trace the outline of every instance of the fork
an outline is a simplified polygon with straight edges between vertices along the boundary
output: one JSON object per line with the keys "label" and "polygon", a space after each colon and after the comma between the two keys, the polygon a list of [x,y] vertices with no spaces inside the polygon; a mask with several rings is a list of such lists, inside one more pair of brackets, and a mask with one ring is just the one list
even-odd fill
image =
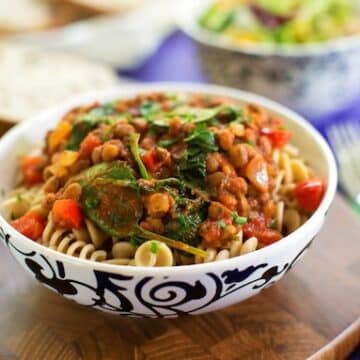
{"label": "fork", "polygon": [[350,199],[355,202],[357,209],[360,209],[360,123],[353,121],[347,121],[339,124],[331,126],[325,129],[327,136],[337,158],[339,166],[339,177],[341,186]]}

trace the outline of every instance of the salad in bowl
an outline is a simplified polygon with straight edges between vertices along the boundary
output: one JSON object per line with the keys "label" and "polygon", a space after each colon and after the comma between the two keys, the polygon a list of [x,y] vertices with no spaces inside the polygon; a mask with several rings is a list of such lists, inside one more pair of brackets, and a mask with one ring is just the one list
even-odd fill
{"label": "salad in bowl", "polygon": [[360,32],[360,19],[356,12],[356,2],[351,0],[323,0],[319,1],[305,0],[285,0],[281,1],[275,0],[217,0],[208,7],[199,19],[199,24],[205,29],[218,34],[235,45],[242,46],[249,46],[259,44],[274,44],[278,45],[293,44],[304,44],[322,42],[336,38],[355,34]]}

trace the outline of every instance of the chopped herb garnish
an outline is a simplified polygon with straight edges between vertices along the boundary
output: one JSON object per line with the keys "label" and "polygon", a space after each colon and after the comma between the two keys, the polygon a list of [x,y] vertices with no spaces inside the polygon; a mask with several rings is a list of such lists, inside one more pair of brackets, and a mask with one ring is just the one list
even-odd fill
{"label": "chopped herb garnish", "polygon": [[253,140],[250,140],[246,141],[246,143],[252,146],[256,146],[256,142],[252,141]]}
{"label": "chopped herb garnish", "polygon": [[270,224],[270,228],[272,229],[276,229],[277,227],[277,220],[276,219],[272,219],[272,220]]}
{"label": "chopped herb garnish", "polygon": [[22,194],[20,193],[19,192],[16,196],[18,202],[22,202],[23,200]]}
{"label": "chopped herb garnish", "polygon": [[247,223],[247,218],[245,217],[240,216],[235,212],[233,212],[231,213],[234,223],[238,225],[245,225],[243,224]]}
{"label": "chopped herb garnish", "polygon": [[219,229],[224,229],[226,226],[225,222],[222,220],[220,220],[217,222],[219,227],[221,228]]}
{"label": "chopped herb garnish", "polygon": [[152,241],[150,244],[150,248],[149,249],[151,253],[156,254],[157,254],[159,249],[158,244],[156,241]]}

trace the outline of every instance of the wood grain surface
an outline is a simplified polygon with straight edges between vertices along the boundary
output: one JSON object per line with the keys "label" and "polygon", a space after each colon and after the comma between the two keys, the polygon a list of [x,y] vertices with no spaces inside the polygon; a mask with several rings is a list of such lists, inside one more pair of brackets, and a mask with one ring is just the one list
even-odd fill
{"label": "wood grain surface", "polygon": [[80,306],[46,289],[28,277],[1,244],[0,248],[0,359],[37,359],[41,360],[66,359],[155,359],[159,360],[208,359],[262,359],[267,360],[296,359],[344,359],[360,341],[360,222],[338,195],[330,212],[327,223],[305,257],[283,280],[247,301],[220,311],[200,316],[192,316],[175,319],[134,319],[106,314]]}

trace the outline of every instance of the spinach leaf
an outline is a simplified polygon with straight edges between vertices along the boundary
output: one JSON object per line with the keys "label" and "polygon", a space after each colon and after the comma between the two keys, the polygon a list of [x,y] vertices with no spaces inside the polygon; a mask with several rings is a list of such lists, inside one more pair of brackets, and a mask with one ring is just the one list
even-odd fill
{"label": "spinach leaf", "polygon": [[151,111],[146,111],[146,117],[153,127],[162,128],[168,128],[172,119],[175,117],[179,117],[182,123],[201,123],[214,120],[220,108],[198,108],[186,106],[180,106],[169,112],[160,111],[160,109],[151,109]]}
{"label": "spinach leaf", "polygon": [[134,230],[142,215],[143,209],[143,203],[138,189],[135,183],[121,180],[107,179],[101,177],[97,177],[92,181],[84,186],[82,193],[81,200],[85,214],[106,233],[112,236],[121,237],[125,237]]}
{"label": "spinach leaf", "polygon": [[132,182],[136,182],[136,179],[131,168],[123,162],[119,161],[109,162],[109,163],[105,162],[95,165],[85,170],[74,177],[71,178],[68,183],[76,181],[82,184],[87,184],[91,182],[96,178],[101,177],[106,179],[121,180]]}
{"label": "spinach leaf", "polygon": [[178,116],[185,122],[201,123],[213,119],[217,114],[219,110],[219,108],[199,108],[183,106],[176,109],[172,112],[171,113],[172,116]]}
{"label": "spinach leaf", "polygon": [[141,105],[139,109],[141,116],[143,116],[145,119],[150,120],[154,115],[154,114],[159,112],[160,111],[160,107],[158,103],[147,100],[141,104]]}
{"label": "spinach leaf", "polygon": [[79,149],[80,144],[87,135],[94,127],[94,126],[86,122],[80,122],[74,124],[70,138],[66,146],[66,149],[75,151]]}
{"label": "spinach leaf", "polygon": [[207,129],[205,123],[197,126],[193,132],[185,139],[185,142],[188,143],[189,148],[197,151],[200,150],[206,153],[218,151],[218,148],[215,142],[215,137],[214,133]]}
{"label": "spinach leaf", "polygon": [[218,115],[221,119],[225,120],[228,122],[234,121],[241,122],[242,120],[242,111],[240,107],[232,104],[228,105],[222,105],[219,110]]}
{"label": "spinach leaf", "polygon": [[[82,188],[81,203],[86,216],[92,220],[96,225],[106,233],[112,236],[122,238],[131,236],[137,240],[141,239],[156,240],[163,242],[176,249],[203,257],[207,256],[206,252],[202,250],[189,245],[182,241],[175,240],[165,236],[146,230],[139,225],[143,212],[143,203],[138,182],[133,177],[126,167],[111,168],[101,164],[100,166],[87,173],[85,179],[82,183]],[[118,177],[124,178],[119,181]]]}
{"label": "spinach leaf", "polygon": [[206,175],[206,158],[208,153],[217,151],[218,148],[215,142],[215,134],[206,128],[205,124],[200,124],[184,141],[189,145],[183,156],[180,160],[177,169],[179,176],[187,181],[196,183],[202,180]]}

